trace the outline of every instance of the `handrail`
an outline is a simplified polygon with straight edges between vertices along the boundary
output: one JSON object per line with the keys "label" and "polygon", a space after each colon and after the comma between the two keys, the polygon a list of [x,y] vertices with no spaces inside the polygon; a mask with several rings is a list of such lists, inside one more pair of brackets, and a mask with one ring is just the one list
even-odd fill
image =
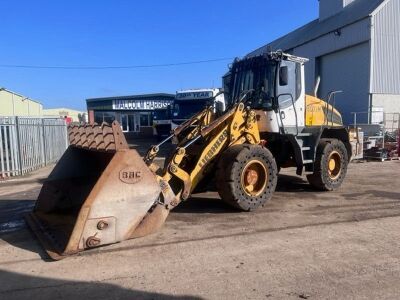
{"label": "handrail", "polygon": [[329,123],[328,119],[329,115],[328,116],[330,102],[333,96],[333,105],[331,105],[331,124],[333,127],[333,119],[334,107],[336,99],[335,95],[339,93],[343,93],[343,91],[342,90],[336,90],[338,91],[333,91],[329,92],[327,97],[328,99],[326,103],[326,107],[325,116],[326,124],[328,127]]}
{"label": "handrail", "polygon": [[[291,100],[295,115],[296,131],[296,137],[299,133],[298,122],[298,118],[297,111],[295,106],[295,102],[292,94],[290,93],[282,93],[284,94],[279,94],[277,98],[279,104],[279,97],[284,96],[290,96]],[[284,130],[284,127],[282,119],[280,107],[278,107],[279,109],[279,113],[283,130]],[[283,133],[285,133],[284,131]]]}

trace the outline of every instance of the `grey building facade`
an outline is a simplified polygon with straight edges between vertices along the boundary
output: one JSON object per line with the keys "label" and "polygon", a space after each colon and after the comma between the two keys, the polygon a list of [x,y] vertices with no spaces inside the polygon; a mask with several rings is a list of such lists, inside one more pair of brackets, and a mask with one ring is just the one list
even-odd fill
{"label": "grey building facade", "polygon": [[94,123],[101,124],[104,122],[110,123],[116,120],[120,123],[122,130],[127,138],[136,137],[147,137],[155,135],[154,121],[168,119],[168,115],[175,96],[174,94],[163,93],[135,95],[97,98],[86,99],[89,123]]}
{"label": "grey building facade", "polygon": [[311,60],[306,64],[306,90],[308,94],[313,94],[316,81],[319,76],[321,80],[318,92],[319,97],[325,99],[330,91],[339,90],[344,92],[336,96],[336,106],[342,113],[345,123],[349,124],[353,122],[352,112],[366,112],[357,116],[360,122],[371,122],[373,112],[382,110],[386,113],[400,113],[400,0],[319,0],[319,18],[288,34],[252,52],[248,56],[258,55],[271,50],[281,50],[299,56],[307,57]]}

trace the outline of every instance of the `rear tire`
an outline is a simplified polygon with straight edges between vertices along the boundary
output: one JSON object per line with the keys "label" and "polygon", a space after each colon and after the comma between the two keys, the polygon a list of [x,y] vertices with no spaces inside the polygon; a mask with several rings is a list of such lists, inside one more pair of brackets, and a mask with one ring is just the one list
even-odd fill
{"label": "rear tire", "polygon": [[317,149],[316,160],[314,166],[314,173],[310,175],[307,175],[307,179],[312,186],[319,190],[326,191],[330,191],[338,189],[343,182],[347,172],[348,162],[348,154],[346,148],[342,142],[336,139],[330,140],[321,140]]}
{"label": "rear tire", "polygon": [[276,187],[277,181],[277,166],[274,158],[269,150],[257,145],[237,145],[229,148],[224,152],[218,164],[217,177],[217,189],[223,201],[240,210],[245,211],[249,211],[254,210],[263,205],[271,198]]}

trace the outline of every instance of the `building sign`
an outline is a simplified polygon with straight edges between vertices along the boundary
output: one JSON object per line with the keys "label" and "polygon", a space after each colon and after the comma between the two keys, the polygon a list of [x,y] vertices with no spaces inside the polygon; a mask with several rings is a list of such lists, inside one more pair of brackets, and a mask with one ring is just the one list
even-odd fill
{"label": "building sign", "polygon": [[59,114],[61,116],[69,116],[69,112],[67,111],[60,111]]}
{"label": "building sign", "polygon": [[148,110],[167,109],[169,105],[173,104],[171,100],[113,100],[113,109],[116,110]]}
{"label": "building sign", "polygon": [[197,92],[187,92],[177,93],[176,95],[176,99],[181,100],[190,100],[203,99],[207,99],[213,97],[213,92],[211,91],[201,91]]}

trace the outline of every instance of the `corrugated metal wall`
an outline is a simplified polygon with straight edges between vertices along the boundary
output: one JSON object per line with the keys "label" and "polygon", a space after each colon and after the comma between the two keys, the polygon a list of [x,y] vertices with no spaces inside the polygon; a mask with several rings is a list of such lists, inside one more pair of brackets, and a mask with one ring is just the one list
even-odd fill
{"label": "corrugated metal wall", "polygon": [[[370,48],[369,43],[367,42],[355,46],[323,56],[317,59],[317,68],[321,77],[321,83],[318,97],[326,99],[329,92],[342,89],[343,93],[337,95],[335,106],[341,113],[345,124],[350,124],[354,121],[351,112],[368,111],[369,90]],[[368,115],[363,115],[364,119],[357,120],[366,124]]]}
{"label": "corrugated metal wall", "polygon": [[373,31],[373,35],[372,68],[371,93],[386,94],[400,94],[400,9],[400,0],[390,0],[372,17]]}
{"label": "corrugated metal wall", "polygon": [[[321,75],[321,81],[319,93],[320,97],[325,99],[329,92],[335,90],[342,90],[345,92],[337,96],[337,106],[342,114],[346,124],[352,123],[352,116],[351,112],[362,111],[367,111],[369,102],[370,66],[370,19],[367,18],[340,29],[340,34],[330,33],[292,50],[293,54],[310,58],[310,61],[305,65],[306,77],[306,92],[309,94],[313,93],[316,77]],[[367,119],[359,121],[367,122]]]}
{"label": "corrugated metal wall", "polygon": [[319,0],[319,12],[320,20],[323,20],[332,16],[339,12],[343,9],[343,0]]}
{"label": "corrugated metal wall", "polygon": [[[310,62],[305,65],[306,70],[306,93],[312,93],[314,88],[316,75],[315,72],[317,66],[315,64],[315,58],[339,51],[346,48],[366,42],[370,40],[370,21],[368,18],[342,28],[339,36],[332,33],[325,35],[316,40],[311,41],[308,43],[298,47],[292,50],[293,54],[296,55],[310,58]],[[340,70],[338,68],[334,73],[338,75]]]}
{"label": "corrugated metal wall", "polygon": [[323,20],[332,16],[339,12],[346,6],[353,2],[355,0],[319,0],[319,10],[320,20]]}

